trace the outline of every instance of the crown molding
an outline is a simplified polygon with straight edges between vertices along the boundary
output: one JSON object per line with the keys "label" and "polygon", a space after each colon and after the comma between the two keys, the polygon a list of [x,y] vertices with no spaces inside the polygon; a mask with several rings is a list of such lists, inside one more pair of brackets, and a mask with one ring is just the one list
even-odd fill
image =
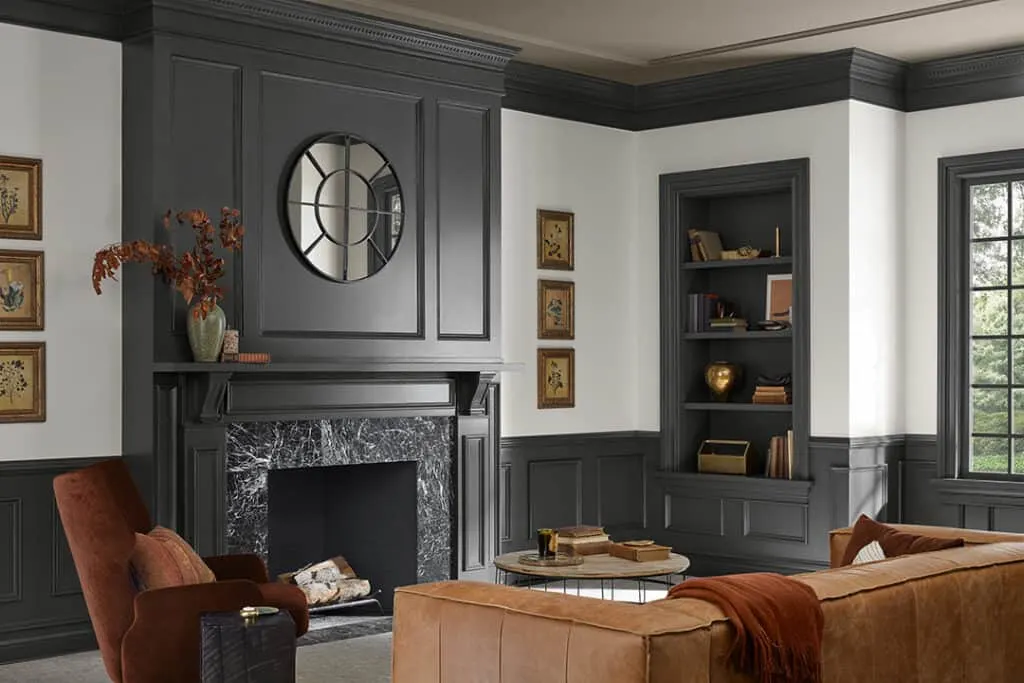
{"label": "crown molding", "polygon": [[542,66],[512,61],[506,69],[504,107],[531,113],[617,128],[631,129],[634,112],[635,86]]}
{"label": "crown molding", "polygon": [[0,5],[0,23],[7,23],[54,31],[110,40],[120,40],[121,32],[122,0],[1,0]]}
{"label": "crown molding", "polygon": [[908,72],[907,111],[915,111],[968,104],[976,102],[1024,96],[1024,46],[942,59],[911,65]]}

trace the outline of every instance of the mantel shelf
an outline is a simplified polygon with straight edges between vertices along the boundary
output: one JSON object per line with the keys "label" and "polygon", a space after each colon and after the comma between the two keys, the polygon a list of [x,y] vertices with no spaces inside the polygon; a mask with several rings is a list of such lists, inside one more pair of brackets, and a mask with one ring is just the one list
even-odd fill
{"label": "mantel shelf", "polygon": [[758,404],[742,402],[709,402],[687,402],[683,404],[683,409],[691,411],[739,411],[762,412],[792,412],[793,408],[793,404]]}
{"label": "mantel shelf", "polygon": [[233,374],[254,373],[416,373],[434,373],[439,374],[480,372],[485,373],[518,372],[524,370],[524,364],[518,363],[447,361],[441,360],[419,361],[391,361],[370,359],[363,361],[354,360],[346,361],[298,361],[294,360],[274,362],[268,364],[180,362],[157,362],[152,365],[153,373],[202,374],[229,373]]}
{"label": "mantel shelf", "polygon": [[758,267],[791,266],[793,262],[792,257],[786,256],[781,257],[767,257],[751,259],[737,260],[722,260],[701,262],[687,261],[682,264],[683,270],[701,270],[731,268],[749,268]]}

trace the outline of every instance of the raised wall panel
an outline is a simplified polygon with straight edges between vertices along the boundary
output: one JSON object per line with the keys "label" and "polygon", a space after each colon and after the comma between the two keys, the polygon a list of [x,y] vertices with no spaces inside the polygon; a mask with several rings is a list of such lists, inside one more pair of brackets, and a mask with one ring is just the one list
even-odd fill
{"label": "raised wall panel", "polygon": [[489,176],[490,116],[489,109],[442,102],[437,109],[438,132],[438,337],[453,339],[485,339],[489,338],[490,265],[490,192],[491,180]]}
{"label": "raised wall panel", "polygon": [[767,501],[744,501],[743,512],[743,534],[745,538],[803,543],[808,543],[808,506],[797,504],[779,503]]}
{"label": "raised wall panel", "polygon": [[597,504],[598,516],[597,523],[609,529],[620,528],[642,528],[646,526],[646,501],[644,459],[643,454],[604,456],[597,458],[598,498]]}
{"label": "raised wall panel", "polygon": [[[174,56],[171,60],[171,108],[170,165],[173,170],[174,188],[164,188],[170,192],[170,208],[177,210],[204,209],[216,226],[219,220],[218,210],[226,204],[240,209],[242,161],[242,68],[237,65]],[[234,257],[227,257],[225,264],[225,277],[222,282],[233,295],[222,303],[230,327],[237,327],[241,311],[240,281],[234,282]],[[174,288],[158,288],[158,295],[171,301],[171,329],[175,335],[185,335],[188,304]],[[194,246],[195,236],[189,225],[172,222],[171,241],[179,250]]]}
{"label": "raised wall panel", "polygon": [[51,539],[51,596],[56,597],[80,594],[82,589],[77,575],[65,532],[54,500],[51,506]]}
{"label": "raised wall panel", "polygon": [[225,437],[223,429],[208,429],[185,434],[186,448],[185,476],[190,480],[186,485],[192,499],[185,502],[185,520],[184,529],[186,537],[201,556],[220,555],[225,551],[224,531],[226,527],[225,518]]}
{"label": "raised wall panel", "polygon": [[22,598],[21,569],[25,559],[24,554],[21,513],[22,513],[22,499],[0,499],[0,559],[0,603],[18,601]]}
{"label": "raised wall panel", "polygon": [[537,528],[553,528],[583,524],[583,464],[581,460],[573,460],[553,460],[533,461],[528,464],[527,502],[528,518],[527,534],[533,539]]}
{"label": "raised wall panel", "polygon": [[676,495],[672,493],[665,493],[665,509],[666,513],[665,526],[667,530],[679,533],[688,533],[717,536],[723,536],[725,532],[725,501],[720,498]]}
{"label": "raised wall panel", "polygon": [[[306,77],[302,78],[280,73],[262,72],[258,79],[258,142],[261,176],[260,184],[258,234],[249,233],[245,256],[246,268],[252,267],[253,278],[246,274],[246,296],[256,299],[246,307],[246,334],[282,339],[276,346],[283,353],[294,353],[294,343],[285,345],[284,340],[329,340],[336,356],[337,340],[423,338],[423,284],[420,181],[420,134],[421,98]],[[310,143],[327,133],[352,132],[375,146],[394,167],[403,193],[403,208],[407,217],[397,249],[388,264],[377,273],[360,281],[341,283],[329,280],[308,266],[295,247],[281,203],[294,162]],[[296,295],[301,296],[301,305],[296,305]]]}
{"label": "raised wall panel", "polygon": [[487,566],[488,524],[493,518],[487,511],[487,482],[485,466],[485,452],[488,438],[484,436],[463,436],[461,452],[461,512],[462,572],[482,569]]}
{"label": "raised wall panel", "polygon": [[270,413],[280,416],[294,414],[304,419],[312,415],[344,409],[358,409],[364,411],[401,408],[412,410],[421,415],[425,409],[435,408],[449,411],[454,408],[454,387],[452,381],[444,380],[413,382],[393,382],[383,381],[371,382],[311,379],[291,381],[246,381],[232,382],[227,389],[227,412],[233,416],[240,417]]}
{"label": "raised wall panel", "polygon": [[512,540],[512,502],[511,498],[512,484],[512,465],[508,463],[501,463],[499,467],[498,487],[499,505],[499,541],[506,542]]}
{"label": "raised wall panel", "polygon": [[994,507],[992,510],[992,530],[1001,532],[1020,533],[1024,533],[1024,508]]}

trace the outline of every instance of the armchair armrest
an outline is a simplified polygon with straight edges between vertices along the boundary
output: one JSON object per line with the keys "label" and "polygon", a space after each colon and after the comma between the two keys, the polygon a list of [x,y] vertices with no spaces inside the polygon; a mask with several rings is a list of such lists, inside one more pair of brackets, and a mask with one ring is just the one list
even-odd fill
{"label": "armchair armrest", "polygon": [[121,652],[123,683],[171,683],[200,680],[200,618],[203,613],[233,611],[245,606],[262,604],[260,591],[254,582],[242,580],[228,580],[209,583],[142,591],[135,598],[134,605],[135,619],[122,641]]}
{"label": "armchair armrest", "polygon": [[237,555],[215,556],[202,558],[206,563],[219,581],[242,579],[252,581],[256,583],[267,583],[269,579],[267,568],[262,559],[254,554],[235,554]]}

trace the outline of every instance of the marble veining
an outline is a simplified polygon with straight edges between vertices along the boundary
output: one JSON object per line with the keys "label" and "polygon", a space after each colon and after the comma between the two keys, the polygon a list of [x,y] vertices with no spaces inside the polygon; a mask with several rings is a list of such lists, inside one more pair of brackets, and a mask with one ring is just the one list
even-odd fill
{"label": "marble veining", "polygon": [[417,500],[418,522],[417,571],[419,582],[446,580],[451,575],[453,504],[454,419],[442,417],[404,417],[400,418],[361,418],[230,424],[227,429],[226,490],[227,543],[229,552],[251,552],[267,558],[268,474],[270,470],[409,461],[417,461]]}

